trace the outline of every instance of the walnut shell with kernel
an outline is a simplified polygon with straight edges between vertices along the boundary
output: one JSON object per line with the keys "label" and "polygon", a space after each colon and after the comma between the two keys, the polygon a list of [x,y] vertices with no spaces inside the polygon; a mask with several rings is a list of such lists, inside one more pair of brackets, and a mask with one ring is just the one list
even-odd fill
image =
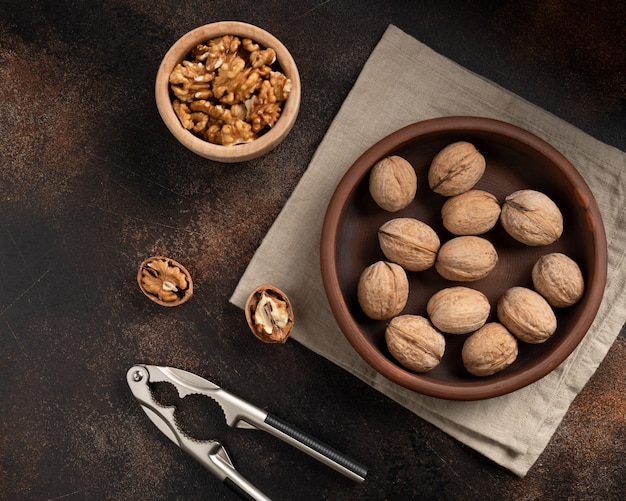
{"label": "walnut shell with kernel", "polygon": [[551,244],[561,237],[563,230],[563,216],[555,202],[545,194],[534,190],[526,189],[517,191],[507,196],[502,207],[500,218],[501,224],[508,234],[518,241],[530,246],[539,246]]}
{"label": "walnut shell with kernel", "polygon": [[447,280],[464,282],[475,281],[484,278],[491,272],[498,262],[498,255],[494,246],[487,239],[476,236],[460,236],[452,239],[443,244],[436,258],[435,267],[438,273]]}
{"label": "walnut shell with kernel", "polygon": [[443,332],[453,334],[465,334],[475,331],[485,324],[491,311],[491,307],[488,298],[478,290],[462,286],[457,286],[440,290],[431,297],[427,304],[427,312],[431,321],[436,328]]}
{"label": "walnut shell with kernel", "polygon": [[428,319],[417,315],[400,315],[392,319],[385,330],[385,338],[387,346],[392,356],[404,367],[416,372],[426,372],[431,370],[439,364],[444,354],[446,345],[445,338],[431,323]]}
{"label": "walnut shell with kernel", "polygon": [[481,235],[492,229],[498,221],[501,211],[501,207],[495,195],[482,190],[473,189],[450,198],[446,201],[442,207],[441,212],[442,221],[445,228],[452,233],[456,235]]}
{"label": "walnut shell with kernel", "polygon": [[406,160],[399,156],[388,156],[377,162],[372,169],[370,173],[369,184],[369,190],[372,197],[380,207],[389,212],[396,212],[406,207],[414,200],[417,190],[417,175],[412,165]]}
{"label": "walnut shell with kernel", "polygon": [[290,300],[284,292],[272,285],[264,284],[254,289],[249,295],[244,307],[245,316],[250,329],[258,339],[266,343],[284,343],[291,334],[294,324],[294,315]]}
{"label": "walnut shell with kernel", "polygon": [[408,278],[404,269],[398,264],[383,261],[379,261],[364,269],[358,281],[357,294],[358,301],[364,313],[372,319],[377,320],[388,319],[400,313],[406,305],[408,299],[409,287]]}
{"label": "walnut shell with kernel", "polygon": [[513,334],[519,339],[527,343],[536,344],[545,342],[553,335],[557,327],[557,320],[554,312],[546,300],[538,293],[533,290],[519,286],[507,289],[497,302],[497,316],[500,322]]}
{"label": "walnut shell with kernel", "polygon": [[518,344],[516,339],[502,324],[495,322],[490,322],[472,334],[465,340],[462,350],[462,358],[465,368],[472,374],[476,376],[489,376],[504,369],[510,365],[516,360],[518,353]]}
{"label": "walnut shell with kernel", "polygon": [[552,307],[561,308],[572,306],[580,300],[584,292],[585,287],[582,273],[576,262],[564,254],[560,253],[550,253],[539,258],[534,265],[532,271],[532,279],[535,290],[541,294],[548,302]]}
{"label": "walnut shell with kernel", "polygon": [[428,172],[429,187],[435,192],[445,196],[454,196],[470,190],[483,176],[486,166],[485,158],[470,142],[460,141],[451,144],[442,149],[433,159]]}
{"label": "walnut shell with kernel", "polygon": [[153,256],[143,261],[140,266],[138,271],[137,278],[138,284],[143,293],[151,300],[160,305],[169,307],[179,305],[189,300],[193,293],[193,284],[191,276],[184,266],[172,259],[161,256]]}
{"label": "walnut shell with kernel", "polygon": [[423,271],[433,266],[440,247],[440,240],[435,231],[427,224],[419,220],[411,218],[396,218],[388,221],[381,226],[378,231],[378,238],[381,249],[388,260],[400,265],[406,270],[415,271]]}

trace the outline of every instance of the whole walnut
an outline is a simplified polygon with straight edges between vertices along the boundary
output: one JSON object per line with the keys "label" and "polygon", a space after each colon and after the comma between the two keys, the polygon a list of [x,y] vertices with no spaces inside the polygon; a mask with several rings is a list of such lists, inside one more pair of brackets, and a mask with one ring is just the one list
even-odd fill
{"label": "whole walnut", "polygon": [[404,308],[408,300],[409,284],[405,270],[397,264],[383,261],[378,261],[365,269],[360,276],[357,288],[357,295],[358,301],[364,313],[369,317],[376,320],[388,319],[400,313]]}
{"label": "whole walnut", "polygon": [[456,235],[479,235],[485,233],[493,228],[496,224],[500,216],[501,208],[497,198],[491,193],[481,190],[474,189],[450,198],[444,204],[441,211],[442,221],[445,228],[452,233]]}
{"label": "whole walnut", "polygon": [[486,324],[467,338],[463,344],[462,353],[463,364],[470,373],[476,376],[489,376],[504,369],[510,365],[516,360],[518,353],[518,344],[516,339],[502,324],[495,322],[491,322]]}
{"label": "whole walnut", "polygon": [[377,162],[372,169],[370,173],[369,184],[369,188],[371,196],[380,207],[389,212],[396,212],[406,207],[414,200],[417,190],[417,175],[412,165],[406,160],[399,156],[388,156]]}
{"label": "whole walnut", "polygon": [[497,264],[498,256],[496,249],[487,239],[476,236],[458,236],[444,243],[441,247],[436,259],[435,268],[440,275],[448,280],[466,282],[478,280],[487,276]]}
{"label": "whole walnut", "polygon": [[485,324],[492,309],[486,296],[478,290],[462,286],[457,286],[443,289],[434,294],[427,303],[427,312],[431,321],[436,328],[443,332],[453,334],[465,334],[475,331]]}
{"label": "whole walnut", "polygon": [[435,192],[445,196],[454,196],[470,190],[480,179],[483,175],[486,167],[486,161],[482,154],[470,142],[460,141],[451,144],[442,149],[433,159],[429,169],[428,176],[430,188]]}
{"label": "whole walnut", "polygon": [[543,343],[553,335],[557,326],[557,320],[553,310],[545,299],[539,293],[524,287],[517,286],[507,289],[497,303],[497,317],[506,328],[519,339],[525,342],[533,344]]}
{"label": "whole walnut", "polygon": [[444,354],[446,343],[443,334],[433,327],[430,321],[422,316],[414,315],[403,315],[392,318],[385,331],[385,338],[387,346],[391,354],[402,366],[416,372],[426,372],[436,367],[440,362]]}
{"label": "whole walnut", "polygon": [[517,191],[507,196],[503,205],[500,218],[501,223],[507,233],[517,240],[529,246],[539,246],[551,244],[561,237],[563,230],[563,217],[557,205],[547,195],[538,191],[526,189]]}
{"label": "whole walnut", "polygon": [[560,253],[550,253],[539,258],[534,265],[532,271],[532,279],[535,290],[541,294],[548,302],[551,306],[559,308],[571,306],[577,303],[581,298],[584,292],[584,281],[582,273],[576,262],[564,254]]}
{"label": "whole walnut", "polygon": [[414,271],[423,271],[433,266],[440,246],[440,240],[435,231],[427,224],[419,220],[411,218],[396,218],[388,221],[381,226],[378,231],[378,238],[381,249],[388,260],[398,264],[407,270]]}

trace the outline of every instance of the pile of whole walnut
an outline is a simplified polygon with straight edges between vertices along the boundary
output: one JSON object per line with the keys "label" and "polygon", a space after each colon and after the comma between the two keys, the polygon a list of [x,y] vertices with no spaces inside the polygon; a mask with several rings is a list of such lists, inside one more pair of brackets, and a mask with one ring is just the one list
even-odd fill
{"label": "pile of whole walnut", "polygon": [[[569,307],[579,301],[584,292],[584,280],[579,266],[563,253],[548,253],[539,258],[532,269],[533,289],[517,286],[507,289],[496,303],[497,322],[487,322],[491,309],[490,302],[482,292],[469,286],[457,285],[439,290],[426,302],[427,317],[401,313],[408,301],[409,287],[407,272],[421,272],[433,266],[442,277],[450,281],[468,283],[484,278],[494,269],[498,260],[497,249],[483,235],[499,222],[510,236],[528,246],[545,246],[559,239],[563,231],[563,217],[557,205],[545,194],[534,190],[522,190],[509,194],[501,206],[493,194],[473,188],[483,175],[486,167],[484,156],[470,143],[462,141],[448,145],[434,157],[428,172],[428,181],[432,191],[448,197],[441,210],[443,226],[455,236],[442,245],[436,232],[423,221],[405,217],[390,219],[378,229],[379,244],[387,260],[374,263],[363,271],[358,282],[357,297],[364,314],[375,320],[390,320],[386,327],[385,338],[390,353],[401,365],[415,372],[428,372],[440,363],[446,348],[445,334],[467,335],[462,348],[463,365],[475,376],[488,376],[504,369],[517,359],[519,341],[536,344],[544,342],[556,332],[557,321],[553,308]],[[411,164],[400,156],[390,156],[379,161],[370,172],[369,190],[378,205],[386,211],[395,212],[407,207],[415,198],[417,190],[417,176]]]}
{"label": "pile of whole walnut", "polygon": [[187,59],[176,65],[169,77],[170,87],[174,97],[173,108],[184,128],[212,143],[225,146],[251,142],[273,126],[280,117],[283,104],[291,92],[292,82],[276,67],[276,54],[273,48],[265,48],[250,39],[226,35],[196,46]]}

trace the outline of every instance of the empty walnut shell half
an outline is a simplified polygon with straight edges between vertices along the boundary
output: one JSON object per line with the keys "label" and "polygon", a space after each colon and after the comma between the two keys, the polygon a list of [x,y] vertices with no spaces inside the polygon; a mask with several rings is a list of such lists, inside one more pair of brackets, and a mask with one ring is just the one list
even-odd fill
{"label": "empty walnut shell half", "polygon": [[294,323],[294,316],[291,304],[286,294],[272,285],[265,284],[254,289],[248,298],[244,307],[246,319],[251,330],[257,338],[266,343],[284,343],[291,333]]}
{"label": "empty walnut shell half", "polygon": [[143,261],[140,266],[137,276],[137,280],[140,288],[145,295],[157,304],[168,307],[180,305],[190,299],[193,293],[193,283],[190,274],[184,266],[172,259],[161,256],[153,256]]}

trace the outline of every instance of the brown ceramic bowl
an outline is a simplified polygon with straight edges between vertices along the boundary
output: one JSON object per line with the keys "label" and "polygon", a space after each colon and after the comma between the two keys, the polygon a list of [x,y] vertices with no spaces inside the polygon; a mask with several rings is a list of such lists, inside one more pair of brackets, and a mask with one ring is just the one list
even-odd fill
{"label": "brown ceramic bowl", "polygon": [[[321,237],[321,268],[324,285],[336,321],[347,339],[364,360],[386,378],[418,393],[451,400],[476,400],[494,397],[512,392],[538,380],[554,370],[580,343],[595,317],[603,295],[607,270],[607,244],[601,214],[591,191],[573,165],[547,142],[515,126],[491,119],[468,117],[447,117],[415,123],[395,132],[368,149],[351,167],[340,182],[328,206]],[[409,272],[410,291],[407,305],[402,313],[426,315],[426,302],[436,291],[452,285],[467,285],[482,291],[490,300],[492,311],[488,321],[496,321],[495,305],[501,294],[509,287],[519,285],[532,288],[531,268],[541,255],[551,252],[563,252],[576,261],[583,272],[586,288],[583,298],[574,306],[556,311],[558,325],[556,333],[544,344],[532,345],[520,342],[518,359],[505,370],[488,377],[476,377],[466,372],[461,359],[462,344],[467,336],[446,335],[446,352],[439,366],[427,373],[415,373],[400,366],[389,353],[384,338],[386,322],[369,320],[360,309],[356,293],[359,276],[365,267],[384,258],[377,241],[377,230],[387,220],[402,216],[418,218],[432,226],[444,242],[453,237],[442,225],[440,211],[446,198],[430,191],[426,174],[433,156],[446,145],[461,140],[472,142],[487,159],[486,173],[475,187],[493,193],[501,203],[513,191],[526,188],[544,192],[556,202],[564,215],[564,233],[556,243],[541,247],[529,247],[515,241],[498,224],[484,236],[494,244],[499,254],[498,265],[487,277],[476,282],[460,284],[443,279],[433,268],[423,272]],[[370,196],[368,188],[369,171],[376,162],[388,155],[398,155],[410,161],[418,174],[418,191],[415,201],[400,212],[390,213],[379,208]]]}
{"label": "brown ceramic bowl", "polygon": [[[166,126],[178,141],[188,149],[201,156],[209,159],[227,163],[242,162],[258,157],[274,149],[288,134],[294,125],[300,107],[301,89],[299,74],[295,62],[286,47],[273,35],[256,26],[236,21],[223,21],[198,27],[177,40],[164,56],[157,73],[155,87],[155,96],[158,110]],[[193,134],[182,126],[172,107],[172,98],[169,87],[169,76],[174,67],[184,59],[197,44],[225,35],[232,35],[244,38],[249,38],[267,48],[273,48],[276,52],[277,62],[283,73],[292,81],[292,91],[283,106],[280,118],[270,130],[251,142],[229,146],[213,144]]]}

